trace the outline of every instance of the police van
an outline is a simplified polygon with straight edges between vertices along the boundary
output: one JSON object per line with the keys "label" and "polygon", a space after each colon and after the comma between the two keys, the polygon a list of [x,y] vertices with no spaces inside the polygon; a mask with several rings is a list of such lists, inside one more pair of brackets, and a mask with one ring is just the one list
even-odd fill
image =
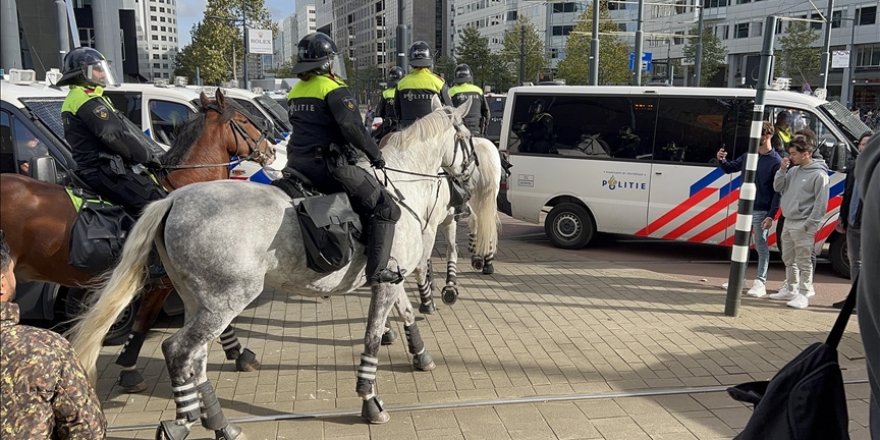
{"label": "police van", "polygon": [[[603,232],[732,246],[741,179],[740,173],[724,174],[715,159],[718,148],[725,148],[730,158],[736,158],[748,150],[755,89],[600,86],[533,86],[513,88],[508,92],[501,134],[501,149],[513,166],[506,193],[510,214],[518,219],[538,224],[543,220],[546,235],[556,247],[580,248],[589,244],[597,232]],[[817,252],[829,243],[830,258],[838,274],[849,275],[844,236],[834,231],[844,188],[844,172],[847,161],[856,155],[854,144],[867,127],[840,104],[788,91],[767,91],[764,120],[775,121],[775,115],[785,110],[792,115],[792,132],[808,127],[818,134],[819,151],[830,167],[830,201],[816,240]],[[775,246],[778,234],[772,233],[768,241]]]}

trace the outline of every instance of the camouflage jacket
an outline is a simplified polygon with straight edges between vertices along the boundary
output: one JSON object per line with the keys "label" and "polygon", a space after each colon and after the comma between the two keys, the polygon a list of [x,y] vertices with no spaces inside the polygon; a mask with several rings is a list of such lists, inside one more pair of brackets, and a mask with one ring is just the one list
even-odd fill
{"label": "camouflage jacket", "polygon": [[19,325],[19,309],[16,303],[1,302],[0,307],[0,439],[103,439],[105,435],[106,421],[95,392],[89,384],[82,368],[67,340],[52,331]]}

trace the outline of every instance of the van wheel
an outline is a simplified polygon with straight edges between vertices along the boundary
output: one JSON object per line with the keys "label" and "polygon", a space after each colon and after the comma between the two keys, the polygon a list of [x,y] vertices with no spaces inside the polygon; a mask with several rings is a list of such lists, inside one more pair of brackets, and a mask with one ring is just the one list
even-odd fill
{"label": "van wheel", "polygon": [[[140,305],[140,297],[136,297],[123,311],[111,327],[104,339],[104,344],[109,346],[120,345],[126,342],[128,336],[131,331],[136,315]],[[75,288],[71,288],[68,292],[65,303],[65,313],[68,319],[74,319],[79,317],[84,310],[84,304],[93,293],[84,289]]]}
{"label": "van wheel", "polygon": [[579,249],[589,244],[596,232],[596,228],[591,216],[583,206],[575,203],[561,203],[553,208],[544,221],[545,233],[549,238],[554,246],[566,249]]}
{"label": "van wheel", "polygon": [[835,235],[829,246],[829,257],[832,267],[836,274],[844,278],[850,278],[850,264],[848,256],[845,234],[835,234]]}

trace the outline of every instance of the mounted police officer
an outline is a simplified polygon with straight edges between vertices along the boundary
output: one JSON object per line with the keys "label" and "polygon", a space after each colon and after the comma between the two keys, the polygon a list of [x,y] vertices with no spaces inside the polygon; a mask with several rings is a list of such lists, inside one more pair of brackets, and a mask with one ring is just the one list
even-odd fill
{"label": "mounted police officer", "polygon": [[382,117],[382,124],[379,130],[374,135],[375,139],[380,139],[386,134],[396,129],[398,122],[395,110],[395,97],[396,87],[399,81],[404,75],[404,69],[398,66],[394,66],[389,71],[387,83],[387,88],[382,92],[382,96],[378,105],[378,117]]}
{"label": "mounted police officer", "polygon": [[368,283],[401,282],[401,274],[387,269],[396,224],[402,212],[391,196],[375,177],[362,168],[347,162],[354,148],[366,155],[375,170],[386,166],[381,153],[361,122],[357,104],[347,85],[336,75],[337,45],[325,34],[318,32],[305,36],[298,44],[298,60],[292,71],[300,80],[288,94],[289,118],[295,134],[288,144],[288,166],[307,177],[317,190],[325,193],[346,192],[356,212],[366,221],[367,245],[366,275]]}
{"label": "mounted police officer", "polygon": [[464,118],[465,124],[474,136],[483,136],[489,119],[489,106],[482,89],[473,84],[473,75],[470,67],[466,64],[461,64],[456,67],[454,77],[454,81],[456,85],[449,89],[449,93],[453,104],[457,107],[469,101],[471,102],[470,110]]}
{"label": "mounted police officer", "polygon": [[443,79],[431,71],[433,59],[429,45],[423,41],[416,41],[409,49],[409,62],[414,69],[399,81],[396,88],[394,106],[399,123],[399,129],[405,128],[420,118],[432,112],[435,95],[439,97],[442,104],[451,106],[452,102],[449,96],[447,87]]}
{"label": "mounted police officer", "polygon": [[109,99],[103,96],[103,88],[109,84],[115,84],[109,61],[97,50],[87,47],[80,47],[69,52],[64,58],[63,75],[57,85],[70,85],[70,90],[62,106],[62,116],[65,138],[72,148],[73,157],[77,164],[76,175],[93,189],[112,202],[123,206],[135,219],[150,202],[163,198],[165,194],[150,178],[135,171],[139,165],[151,168],[161,166],[154,151],[159,151],[141,131],[123,115],[115,110]]}

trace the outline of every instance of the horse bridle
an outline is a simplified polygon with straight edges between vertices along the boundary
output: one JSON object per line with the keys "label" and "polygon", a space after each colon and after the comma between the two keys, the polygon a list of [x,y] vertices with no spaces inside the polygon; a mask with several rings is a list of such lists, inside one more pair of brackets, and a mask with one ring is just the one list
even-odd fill
{"label": "horse bridle", "polygon": [[[234,110],[238,112],[247,119],[249,123],[260,130],[260,137],[256,139],[247,132],[240,122],[231,117],[229,121],[236,143],[235,156],[239,162],[251,160],[262,163],[269,159],[269,155],[259,150],[259,146],[273,134],[270,124],[265,122],[259,124],[255,117],[245,110],[233,102],[230,102]],[[248,154],[244,156],[239,155],[239,137],[247,144]],[[224,110],[216,104],[211,104],[205,109],[215,111],[222,115]]]}

